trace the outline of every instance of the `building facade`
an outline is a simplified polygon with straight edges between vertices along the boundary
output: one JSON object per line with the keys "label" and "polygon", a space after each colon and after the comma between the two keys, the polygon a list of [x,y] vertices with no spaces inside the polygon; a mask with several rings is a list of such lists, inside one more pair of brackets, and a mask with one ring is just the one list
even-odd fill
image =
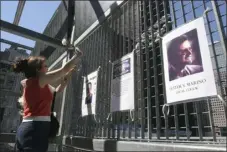
{"label": "building facade", "polygon": [[28,57],[28,55],[25,50],[15,48],[11,47],[11,48],[5,50],[5,51],[1,52],[0,63],[0,93],[1,91],[0,98],[0,106],[1,110],[0,115],[0,132],[12,132],[16,130],[21,119],[20,118],[17,101],[19,96],[21,95],[21,80],[24,78],[22,74],[17,74],[13,72],[12,73],[11,66],[13,62],[14,62],[17,57]]}

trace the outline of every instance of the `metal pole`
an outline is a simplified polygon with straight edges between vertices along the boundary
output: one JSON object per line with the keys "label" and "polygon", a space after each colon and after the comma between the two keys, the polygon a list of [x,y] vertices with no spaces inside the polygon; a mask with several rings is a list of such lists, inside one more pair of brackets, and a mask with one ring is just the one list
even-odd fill
{"label": "metal pole", "polygon": [[17,10],[14,18],[13,24],[18,25],[23,11],[26,0],[22,0],[18,2]]}
{"label": "metal pole", "polygon": [[0,42],[5,43],[11,45],[15,47],[19,47],[32,51],[34,50],[34,48],[21,44],[10,41],[0,38]]}
{"label": "metal pole", "polygon": [[[71,16],[73,19],[73,21],[70,21],[70,17],[67,19],[69,20],[68,23],[68,28],[69,28],[67,32],[68,32],[67,35],[68,33],[67,37],[67,41],[71,40],[70,41],[70,46],[73,46],[75,30],[75,26],[74,21],[75,15],[74,11],[75,7],[75,3],[74,1],[72,2],[73,1],[68,1],[68,16]],[[63,129],[66,127],[63,127],[64,117],[65,104],[67,91],[67,86],[66,86],[63,92],[62,104],[61,108],[60,119],[60,128],[59,126],[60,136],[62,140],[63,138]],[[71,50],[67,52],[66,62],[71,58],[72,54],[72,50]],[[59,147],[58,150],[61,151],[62,151],[62,143],[59,143]],[[70,25],[71,27],[70,23],[74,24],[72,28],[71,36],[70,33],[70,28],[71,30]]]}
{"label": "metal pole", "polygon": [[141,14],[142,10],[141,12],[142,7],[140,6],[145,2],[143,1],[137,1],[138,16],[139,28],[138,30],[139,34],[139,51],[140,49],[139,56],[139,60],[141,64],[140,67],[141,67],[140,70],[140,74],[139,78],[140,82],[139,86],[140,88],[139,93],[139,97],[138,102],[140,103],[138,103],[140,107],[138,113],[139,111],[138,115],[138,119],[141,127],[140,130],[140,135],[141,139],[144,139],[145,137],[145,119],[144,121],[145,116],[144,97],[143,91],[144,87],[143,82],[144,84],[143,78],[144,80],[144,73],[143,75],[144,70],[143,61],[144,63],[143,58],[143,54],[141,44],[142,46],[141,37],[141,33],[142,35],[141,28],[141,21],[142,23],[141,19],[143,14]]}
{"label": "metal pole", "polygon": [[[154,79],[155,83],[154,81],[155,87],[155,106],[156,122],[156,130],[157,138],[159,141],[161,134],[161,120],[160,111],[160,107],[159,86],[158,82],[160,78],[158,78],[159,73],[158,72],[158,67],[159,61],[156,59],[153,60],[154,72]],[[159,5],[160,1],[159,0],[155,0],[155,6],[157,17],[157,21],[156,21],[158,24],[158,30],[157,30],[160,36],[161,31],[160,20],[160,12]],[[159,38],[158,45],[153,52],[153,57],[156,58],[154,57],[158,56],[158,52],[162,50],[160,50],[161,38],[160,40]]]}
{"label": "metal pole", "polygon": [[224,33],[224,28],[222,28],[220,14],[221,13],[217,10],[216,1],[212,0],[211,1],[213,9],[213,11],[215,18],[217,26],[217,28],[219,32],[221,44],[223,50],[223,54],[226,62],[226,55],[227,57],[226,52],[226,47],[227,49],[226,45],[227,46],[225,39],[224,41],[225,37],[224,35],[225,31]]}
{"label": "metal pole", "polygon": [[52,46],[56,48],[65,48],[62,44],[60,40],[53,38],[37,32],[31,30],[20,26],[15,25],[11,23],[4,21],[0,19],[0,27],[1,31],[9,32],[9,33],[24,37],[25,38],[36,41],[41,42],[48,45]]}
{"label": "metal pole", "polygon": [[[142,50],[145,51],[146,68],[147,72],[146,71],[147,82],[146,87],[147,85],[147,100],[146,98],[147,103],[146,108],[147,106],[147,112],[146,110],[147,116],[147,126],[148,130],[147,131],[148,135],[148,139],[151,139],[152,137],[152,108],[151,104],[152,100],[151,95],[151,86],[152,88],[151,81],[151,72],[150,67],[151,69],[150,60],[150,55],[148,54],[152,54],[149,52],[151,51],[149,47],[149,41],[148,28],[147,26],[149,21],[148,18],[147,5],[150,2],[145,3],[145,1],[141,7],[143,7],[143,14],[142,14],[144,18],[144,25],[140,28],[142,28],[145,34],[145,48]],[[149,18],[151,23],[153,20],[150,13]],[[150,7],[153,5],[148,5],[149,6],[149,10],[153,10]],[[152,24],[151,25],[152,27]]]}

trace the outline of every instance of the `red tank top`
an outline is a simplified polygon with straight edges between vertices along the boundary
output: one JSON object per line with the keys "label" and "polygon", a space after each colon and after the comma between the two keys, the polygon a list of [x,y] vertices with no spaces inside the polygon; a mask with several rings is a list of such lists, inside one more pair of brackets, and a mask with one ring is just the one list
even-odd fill
{"label": "red tank top", "polygon": [[50,116],[51,112],[51,104],[53,99],[53,95],[50,90],[48,85],[46,85],[42,88],[40,87],[38,78],[31,78],[27,80],[23,90],[24,104],[24,114],[23,118],[25,118],[29,116]]}

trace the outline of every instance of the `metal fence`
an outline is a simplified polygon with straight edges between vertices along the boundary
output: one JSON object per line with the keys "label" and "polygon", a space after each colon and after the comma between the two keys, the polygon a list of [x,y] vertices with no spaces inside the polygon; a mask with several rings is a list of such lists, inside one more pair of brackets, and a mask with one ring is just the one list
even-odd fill
{"label": "metal fence", "polygon": [[[165,103],[165,86],[163,80],[163,69],[161,40],[158,35],[162,35],[192,20],[202,16],[205,10],[209,7],[210,9],[205,16],[207,34],[211,52],[215,77],[219,94],[223,96],[226,103],[226,1],[211,1],[207,0],[195,1],[189,0],[185,1],[181,0],[173,1],[158,0],[150,1],[126,1],[118,8],[114,10],[110,16],[93,31],[86,36],[78,45],[84,51],[83,63],[87,63],[79,71],[73,74],[73,78],[67,88],[65,96],[63,127],[63,135],[69,135],[93,138],[144,141],[167,140],[186,141],[210,141],[221,142],[222,137],[227,133],[222,129],[226,128],[226,120],[225,109],[222,102],[215,98],[209,98],[193,103],[191,102],[170,106],[170,113],[166,120],[162,112],[162,108]],[[139,48],[135,56],[136,63],[135,82],[135,101],[134,120],[131,119],[129,111],[119,112],[112,113],[109,118],[110,108],[111,62],[134,50],[137,46]],[[81,76],[91,73],[101,66],[98,83],[96,106],[96,117],[98,121],[95,120],[93,115],[81,117],[81,104],[83,81]],[[62,99],[59,98],[59,104]]]}
{"label": "metal fence", "polygon": [[[220,143],[226,143],[226,112],[223,104],[219,99],[214,97],[195,102],[183,103],[170,106],[170,114],[165,118],[162,112],[163,105],[166,103],[165,90],[165,85],[163,79],[162,44],[160,37],[166,33],[196,18],[203,16],[206,9],[210,8],[205,15],[206,30],[208,38],[212,61],[218,92],[223,97],[225,102],[227,101],[226,84],[226,41],[227,37],[226,14],[227,1],[193,0],[152,0],[145,0],[143,1],[125,1],[118,7],[97,27],[78,43],[79,47],[83,50],[84,56],[82,61],[83,65],[78,71],[74,73],[67,88],[63,93],[57,94],[55,108],[57,112],[57,116],[61,123],[61,131],[62,135],[69,136],[86,137],[94,139],[106,139],[132,141],[155,141],[198,142],[198,141]],[[110,115],[111,71],[111,62],[112,62],[135,50],[135,110],[133,111],[134,119],[132,120],[130,115],[130,111],[115,112]],[[81,107],[83,83],[82,77],[96,70],[100,65],[101,69],[99,75],[96,105],[96,117],[92,115],[81,117]],[[48,65],[55,61],[55,55],[59,56],[63,51],[62,49],[56,49],[55,54],[48,59]],[[62,149],[78,151],[88,151],[85,149],[79,149],[75,147],[67,147],[70,145],[64,145]],[[60,61],[53,69],[61,67],[63,61]]]}

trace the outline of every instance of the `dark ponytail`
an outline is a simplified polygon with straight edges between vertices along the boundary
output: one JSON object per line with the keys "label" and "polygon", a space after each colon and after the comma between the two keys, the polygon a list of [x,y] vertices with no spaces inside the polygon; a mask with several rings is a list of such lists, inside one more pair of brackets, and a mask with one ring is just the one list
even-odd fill
{"label": "dark ponytail", "polygon": [[24,73],[26,78],[35,77],[39,76],[38,75],[38,71],[42,68],[42,65],[45,60],[45,58],[40,56],[35,56],[37,57],[31,56],[29,58],[25,59],[21,59],[17,60],[15,64],[13,64],[13,71],[17,73],[21,73],[20,72]]}
{"label": "dark ponytail", "polygon": [[28,59],[19,59],[18,62],[17,60],[15,64],[13,64],[13,71],[17,73],[23,72],[24,73],[28,67]]}

